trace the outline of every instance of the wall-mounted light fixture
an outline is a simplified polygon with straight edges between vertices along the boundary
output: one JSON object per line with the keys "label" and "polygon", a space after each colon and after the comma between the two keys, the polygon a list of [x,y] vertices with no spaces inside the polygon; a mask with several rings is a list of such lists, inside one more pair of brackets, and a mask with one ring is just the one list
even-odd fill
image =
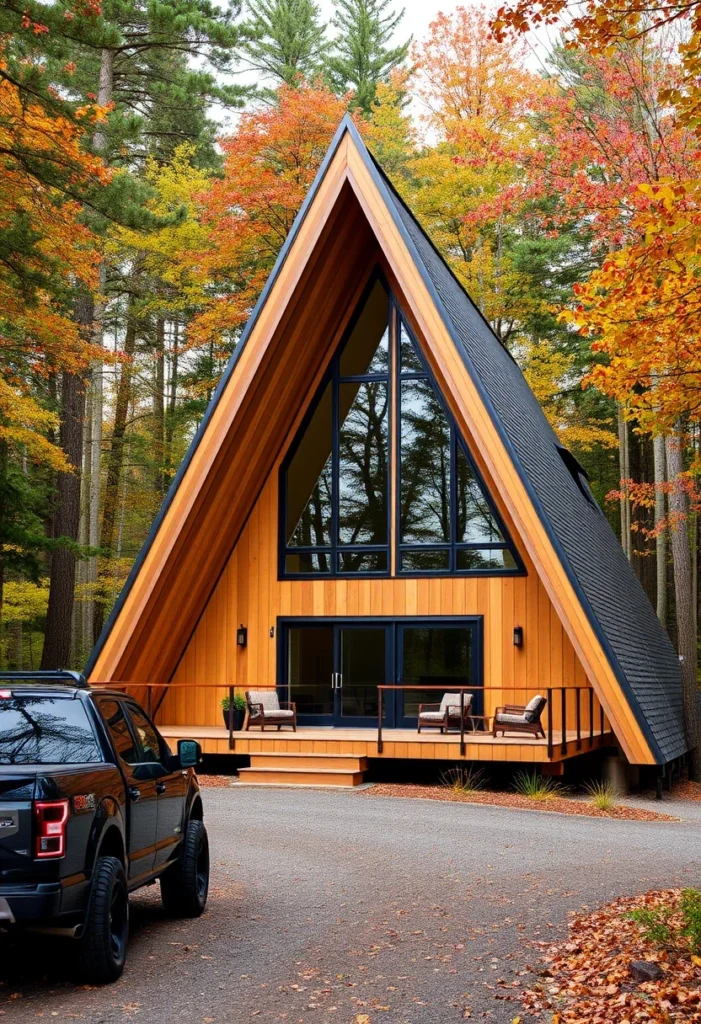
{"label": "wall-mounted light fixture", "polygon": [[237,631],[236,638],[237,646],[242,648],[246,647],[247,643],[247,628],[241,624]]}
{"label": "wall-mounted light fixture", "polygon": [[514,646],[519,648],[523,646],[524,638],[524,634],[523,627],[519,626],[515,626],[513,632],[513,642]]}

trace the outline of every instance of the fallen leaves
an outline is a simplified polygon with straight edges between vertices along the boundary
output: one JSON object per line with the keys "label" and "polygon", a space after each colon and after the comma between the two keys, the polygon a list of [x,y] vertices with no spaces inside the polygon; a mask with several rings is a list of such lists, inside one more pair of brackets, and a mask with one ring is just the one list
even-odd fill
{"label": "fallen leaves", "polygon": [[[628,916],[632,910],[678,906],[681,890],[654,891],[635,897],[624,897],[595,912],[577,916],[570,923],[569,940],[548,947],[544,958],[543,981],[524,992],[522,998],[525,1009],[534,1015],[553,1010],[552,1024],[684,1024],[701,1024],[701,956],[681,956],[662,950],[645,939],[639,925]],[[659,980],[637,983],[631,978],[630,965],[635,959],[658,963],[665,975]]]}

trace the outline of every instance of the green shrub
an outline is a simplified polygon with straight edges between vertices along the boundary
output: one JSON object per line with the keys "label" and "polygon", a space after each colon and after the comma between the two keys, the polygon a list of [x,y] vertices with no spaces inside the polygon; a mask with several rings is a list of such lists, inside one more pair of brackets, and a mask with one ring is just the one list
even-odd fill
{"label": "green shrub", "polygon": [[589,796],[591,804],[596,808],[604,811],[609,810],[616,806],[617,800],[617,792],[610,781],[591,781],[585,785],[585,789]]}
{"label": "green shrub", "polygon": [[656,946],[683,954],[701,954],[701,891],[688,888],[682,891],[677,909],[670,906],[637,909],[628,914],[629,918],[640,925],[645,940]]}
{"label": "green shrub", "polygon": [[680,902],[680,909],[683,921],[682,933],[688,941],[692,953],[701,955],[701,891],[695,889],[687,888],[682,891]]}
{"label": "green shrub", "polygon": [[513,785],[517,793],[535,801],[541,801],[562,795],[562,787],[554,778],[540,775],[535,771],[521,771],[515,776]]}
{"label": "green shrub", "polygon": [[[245,698],[239,694],[235,694],[233,700],[233,707],[237,710],[246,712],[247,704]],[[231,705],[230,698],[228,695],[221,699],[221,706],[224,711],[228,711]]]}
{"label": "green shrub", "polygon": [[461,766],[449,770],[441,775],[441,784],[456,793],[469,794],[477,792],[485,788],[486,780],[484,769],[478,769],[472,766],[468,769]]}

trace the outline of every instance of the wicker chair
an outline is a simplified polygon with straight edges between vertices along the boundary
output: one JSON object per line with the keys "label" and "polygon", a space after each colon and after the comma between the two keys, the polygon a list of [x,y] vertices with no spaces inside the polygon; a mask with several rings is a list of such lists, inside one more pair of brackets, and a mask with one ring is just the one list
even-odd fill
{"label": "wicker chair", "polygon": [[528,705],[507,705],[497,708],[493,720],[493,736],[497,736],[500,731],[503,736],[507,732],[529,733],[537,738],[541,736],[545,739],[545,734],[540,720],[547,701],[543,696],[537,695],[529,701]]}
{"label": "wicker chair", "polygon": [[[421,733],[422,727],[439,728],[441,733],[447,732],[451,725],[460,730],[460,693],[446,693],[439,704],[420,704],[418,711],[418,732]],[[466,726],[471,722],[471,706],[473,697],[472,693],[463,693],[463,718]]]}
{"label": "wicker chair", "polygon": [[249,713],[246,729],[250,729],[251,725],[260,725],[261,731],[265,729],[266,725],[277,726],[278,732],[283,725],[290,726],[296,732],[296,703],[280,702],[276,691],[272,690],[245,691],[245,695]]}

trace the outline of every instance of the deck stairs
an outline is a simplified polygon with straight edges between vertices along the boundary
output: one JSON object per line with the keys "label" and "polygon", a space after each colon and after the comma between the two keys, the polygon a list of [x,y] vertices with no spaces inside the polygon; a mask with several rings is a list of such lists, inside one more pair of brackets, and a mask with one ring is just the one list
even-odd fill
{"label": "deck stairs", "polygon": [[312,753],[251,752],[250,757],[250,767],[239,769],[239,783],[245,785],[274,785],[337,787],[352,788],[362,784],[367,767],[366,757],[348,755]]}

